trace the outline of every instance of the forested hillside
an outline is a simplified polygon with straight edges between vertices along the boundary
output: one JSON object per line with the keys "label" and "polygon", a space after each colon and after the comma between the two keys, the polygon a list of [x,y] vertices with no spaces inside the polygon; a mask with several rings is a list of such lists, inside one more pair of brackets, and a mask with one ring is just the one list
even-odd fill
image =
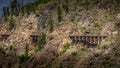
{"label": "forested hillside", "polygon": [[19,3],[19,0],[14,0],[9,4],[11,5],[3,7],[3,15],[0,20],[0,68],[119,68],[120,66],[120,0],[36,0],[27,4],[24,5],[22,0],[22,3]]}

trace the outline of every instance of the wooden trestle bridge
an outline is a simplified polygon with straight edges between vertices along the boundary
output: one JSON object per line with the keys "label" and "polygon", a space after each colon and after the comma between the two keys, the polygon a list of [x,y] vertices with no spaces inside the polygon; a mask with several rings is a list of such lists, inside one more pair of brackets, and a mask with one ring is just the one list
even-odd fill
{"label": "wooden trestle bridge", "polygon": [[[83,43],[84,45],[93,46],[97,45],[98,44],[104,39],[108,36],[69,36],[72,42],[72,44],[79,44]],[[3,34],[1,35],[0,36],[0,41],[3,41],[8,39],[10,35],[11,34]],[[30,35],[31,39],[31,40],[33,43],[37,43],[39,35]]]}
{"label": "wooden trestle bridge", "polygon": [[72,41],[72,44],[81,44],[82,43],[89,46],[94,46],[98,44],[104,39],[108,36],[69,36]]}
{"label": "wooden trestle bridge", "polygon": [[[1,34],[0,37],[0,41],[4,41],[8,39],[10,35],[11,34]],[[30,35],[31,38],[33,43],[37,43],[39,35]]]}

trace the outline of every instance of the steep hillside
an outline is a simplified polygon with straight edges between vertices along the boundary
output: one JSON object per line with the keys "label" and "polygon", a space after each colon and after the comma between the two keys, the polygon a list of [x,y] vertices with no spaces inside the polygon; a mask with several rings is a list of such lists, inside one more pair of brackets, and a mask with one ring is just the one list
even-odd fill
{"label": "steep hillside", "polygon": [[[3,34],[8,34],[10,35],[8,39],[1,41],[0,42],[0,68],[53,68],[119,68],[120,66],[120,53],[119,55],[120,47],[120,16],[120,4],[119,0],[94,0],[96,1],[90,0],[70,0],[72,1],[64,0],[49,0],[45,0],[46,2],[41,1],[43,0],[38,0],[37,2],[31,3],[24,6],[24,7],[23,13],[17,13],[17,15],[14,13],[10,15],[7,17],[3,17],[0,23],[0,33]],[[100,43],[95,46],[91,46],[82,44],[83,43],[77,44],[72,44],[72,40],[68,37],[71,35],[88,36],[108,36],[100,42]],[[31,35],[38,35],[38,40],[34,43],[32,38]],[[27,9],[31,7],[33,9]],[[23,8],[21,8],[21,12],[22,10]]]}

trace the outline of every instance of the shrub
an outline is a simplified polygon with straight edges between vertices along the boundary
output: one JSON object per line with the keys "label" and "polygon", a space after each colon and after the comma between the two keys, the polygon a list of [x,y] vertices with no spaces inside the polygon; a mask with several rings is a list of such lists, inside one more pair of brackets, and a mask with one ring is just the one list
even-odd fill
{"label": "shrub", "polygon": [[41,35],[39,36],[36,48],[36,52],[43,48],[46,43],[46,34],[45,33],[41,33]]}
{"label": "shrub", "polygon": [[5,52],[2,46],[0,44],[0,54],[5,54]]}
{"label": "shrub", "polygon": [[28,57],[25,56],[25,54],[23,54],[18,57],[19,59],[19,64],[21,64],[26,60],[27,60]]}
{"label": "shrub", "polygon": [[63,64],[61,62],[59,68],[63,68]]}
{"label": "shrub", "polygon": [[9,25],[9,30],[12,30],[15,26],[16,25],[12,22],[10,22]]}
{"label": "shrub", "polygon": [[82,5],[85,10],[88,10],[89,8],[89,4],[88,0],[84,0],[84,3]]}
{"label": "shrub", "polygon": [[70,47],[70,44],[68,42],[64,45],[63,52],[62,50],[61,55],[65,53]]}
{"label": "shrub", "polygon": [[45,68],[52,68],[52,61],[50,61],[46,66]]}
{"label": "shrub", "polygon": [[120,22],[115,24],[115,28],[119,30],[120,28]]}
{"label": "shrub", "polygon": [[88,51],[84,48],[81,48],[81,51]]}
{"label": "shrub", "polygon": [[26,42],[25,51],[25,52],[21,55],[17,58],[19,58],[19,62],[20,64],[27,60],[29,57],[29,47],[27,46],[29,46]]}
{"label": "shrub", "polygon": [[102,26],[102,23],[98,22],[96,22],[95,24],[94,22],[94,27],[99,30],[101,30]]}
{"label": "shrub", "polygon": [[12,45],[11,44],[8,48],[9,51],[16,51],[17,50],[16,47],[15,47]]}
{"label": "shrub", "polygon": [[75,56],[77,55],[77,52],[72,52],[72,55]]}

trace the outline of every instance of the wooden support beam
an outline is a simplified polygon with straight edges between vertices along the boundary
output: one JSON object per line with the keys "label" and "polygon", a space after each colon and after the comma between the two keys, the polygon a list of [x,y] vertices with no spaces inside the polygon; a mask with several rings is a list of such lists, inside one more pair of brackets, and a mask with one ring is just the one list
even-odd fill
{"label": "wooden support beam", "polygon": [[35,43],[37,43],[39,35],[30,35],[31,39],[32,37],[32,42]]}

